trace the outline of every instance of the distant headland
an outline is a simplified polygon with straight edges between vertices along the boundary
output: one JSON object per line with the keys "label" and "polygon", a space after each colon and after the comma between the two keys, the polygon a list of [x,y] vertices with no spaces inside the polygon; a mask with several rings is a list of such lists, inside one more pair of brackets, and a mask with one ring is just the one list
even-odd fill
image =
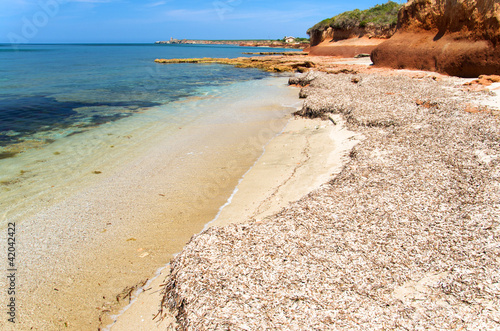
{"label": "distant headland", "polygon": [[309,46],[309,38],[297,38],[289,36],[285,36],[284,38],[275,40],[263,40],[259,39],[253,40],[203,40],[181,39],[170,38],[170,40],[164,41],[156,41],[155,44],[195,44],[218,45],[236,45],[240,46],[261,47],[291,48],[300,49],[305,48]]}

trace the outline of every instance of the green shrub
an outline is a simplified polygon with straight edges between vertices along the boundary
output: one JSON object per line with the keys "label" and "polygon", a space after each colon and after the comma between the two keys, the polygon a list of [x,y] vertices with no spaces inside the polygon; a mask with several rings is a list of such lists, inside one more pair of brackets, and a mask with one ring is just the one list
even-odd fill
{"label": "green shrub", "polygon": [[303,38],[299,37],[295,39],[296,42],[300,42],[305,43],[310,42],[310,39],[308,38]]}
{"label": "green shrub", "polygon": [[402,5],[392,1],[388,1],[386,4],[378,5],[363,11],[357,9],[345,12],[331,18],[326,19],[316,24],[307,31],[309,35],[316,30],[323,31],[330,27],[337,29],[349,29],[359,27],[365,27],[370,23],[379,26],[396,25],[398,12]]}

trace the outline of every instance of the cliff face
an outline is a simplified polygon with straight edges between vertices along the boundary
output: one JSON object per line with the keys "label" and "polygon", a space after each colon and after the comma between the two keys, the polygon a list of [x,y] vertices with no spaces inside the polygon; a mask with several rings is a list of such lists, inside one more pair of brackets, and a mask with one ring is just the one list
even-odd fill
{"label": "cliff face", "polygon": [[396,30],[397,16],[398,11],[401,5],[392,1],[364,10],[357,9],[345,12],[328,19],[322,21],[310,28],[307,32],[310,36],[310,46],[309,55],[339,56],[344,57],[351,57],[361,53],[369,53],[379,44],[385,39],[390,38]]}
{"label": "cliff face", "polygon": [[403,6],[398,15],[398,31],[414,32],[427,31],[437,32],[437,36],[446,34],[456,39],[477,40],[489,40],[498,43],[500,34],[500,2],[493,0],[414,0]]}
{"label": "cliff face", "polygon": [[468,77],[473,77],[483,74],[494,74],[500,72],[500,3],[496,0],[412,0],[399,10],[397,31],[392,38],[378,46],[372,53],[372,60],[376,66],[386,66],[398,68],[408,68],[437,71],[453,75]]}
{"label": "cliff face", "polygon": [[315,46],[325,41],[336,41],[343,40],[351,38],[359,38],[363,37],[388,39],[394,34],[396,30],[396,26],[394,25],[377,26],[373,24],[368,24],[364,27],[357,27],[346,29],[341,29],[329,27],[324,30],[314,30],[310,32],[310,41],[311,47]]}

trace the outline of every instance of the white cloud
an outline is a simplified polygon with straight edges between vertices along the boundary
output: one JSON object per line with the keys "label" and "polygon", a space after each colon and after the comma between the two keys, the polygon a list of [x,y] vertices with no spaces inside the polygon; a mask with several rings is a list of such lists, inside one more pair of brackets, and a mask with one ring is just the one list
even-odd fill
{"label": "white cloud", "polygon": [[179,20],[187,20],[185,21],[194,20],[204,20],[208,18],[217,18],[217,14],[215,9],[192,10],[184,9],[177,9],[173,10],[170,10],[163,13],[163,16],[169,18]]}
{"label": "white cloud", "polygon": [[224,13],[224,19],[229,20],[248,20],[265,21],[266,19],[270,19],[274,21],[283,22],[296,22],[306,18],[313,17],[318,15],[318,11],[316,9],[298,10],[291,9],[289,10],[254,10],[250,11],[246,10],[235,10]]}
{"label": "white cloud", "polygon": [[146,3],[146,7],[155,7],[164,5],[169,1],[158,1],[156,2],[151,3],[147,4]]}
{"label": "white cloud", "polygon": [[105,3],[114,2],[118,0],[62,0],[63,4],[65,2],[72,2],[89,3]]}

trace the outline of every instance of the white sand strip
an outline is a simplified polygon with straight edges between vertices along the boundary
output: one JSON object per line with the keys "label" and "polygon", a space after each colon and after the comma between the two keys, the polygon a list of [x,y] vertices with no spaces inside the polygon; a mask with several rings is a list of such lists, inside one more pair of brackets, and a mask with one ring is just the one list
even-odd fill
{"label": "white sand strip", "polygon": [[[307,194],[329,180],[336,173],[342,169],[343,156],[357,143],[360,137],[345,129],[339,116],[334,116],[335,126],[332,121],[323,121],[316,119],[295,118],[291,120],[281,134],[274,138],[268,145],[264,153],[254,166],[245,176],[238,186],[238,190],[230,202],[220,213],[218,218],[212,222],[210,226],[223,226],[230,223],[238,223],[253,220],[258,220],[276,213],[290,202],[294,201]],[[161,285],[169,272],[168,266],[137,298],[109,329],[113,331],[130,330],[149,330],[164,329],[173,320],[168,318],[161,322],[153,320],[153,316],[157,313],[161,298]]]}

